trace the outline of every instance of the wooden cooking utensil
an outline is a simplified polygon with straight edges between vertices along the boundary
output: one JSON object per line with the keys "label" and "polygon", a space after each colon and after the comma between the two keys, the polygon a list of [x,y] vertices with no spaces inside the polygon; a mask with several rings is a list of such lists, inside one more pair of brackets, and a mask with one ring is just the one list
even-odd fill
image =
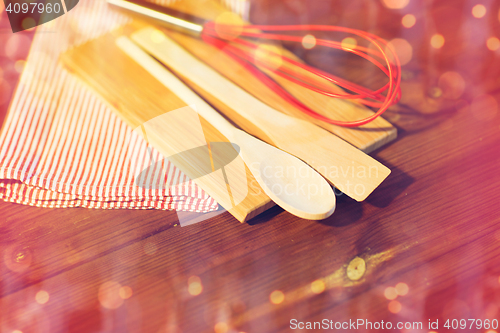
{"label": "wooden cooking utensil", "polygon": [[117,39],[116,44],[127,54],[170,90],[185,102],[191,105],[195,105],[196,111],[227,138],[238,145],[241,150],[241,155],[246,164],[250,167],[254,176],[265,192],[273,201],[292,214],[303,218],[316,220],[325,218],[331,215],[335,208],[335,194],[324,178],[299,159],[259,140],[233,126],[188,87],[140,48],[126,37],[123,36]]}
{"label": "wooden cooking utensil", "polygon": [[327,131],[306,121],[288,116],[270,107],[246,92],[194,57],[184,49],[157,29],[149,27],[140,30],[131,36],[134,41],[180,76],[184,77],[226,105],[248,121],[259,127],[264,134],[262,139],[301,159],[310,165],[334,185],[347,195],[358,201],[364,200],[390,173],[389,169],[369,156]]}
{"label": "wooden cooking utensil", "polygon": [[[182,31],[201,38],[208,44],[215,46],[243,63],[255,61],[256,53],[266,53],[263,48],[265,44],[256,44],[240,37],[258,38],[261,42],[272,41],[293,41],[299,43],[303,42],[303,34],[310,31],[323,32],[338,32],[351,34],[374,45],[379,51],[378,57],[385,59],[383,63],[388,66],[388,71],[384,71],[389,80],[388,85],[381,90],[371,91],[340,78],[322,73],[318,69],[293,60],[280,53],[278,57],[280,65],[277,69],[274,64],[270,65],[267,61],[260,61],[260,66],[271,72],[279,73],[281,77],[294,83],[322,94],[342,99],[356,99],[363,103],[378,108],[377,113],[366,118],[347,121],[325,117],[312,109],[303,104],[274,81],[252,66],[248,67],[267,87],[312,117],[325,122],[339,126],[353,127],[365,125],[378,117],[391,105],[398,102],[400,95],[400,74],[401,70],[398,57],[383,39],[364,31],[329,25],[252,25],[241,22],[225,25],[220,22],[214,21],[207,22],[200,18],[191,16],[181,12],[142,0],[108,0],[109,4],[144,18],[155,24],[164,25],[171,29]],[[361,56],[375,65],[382,67],[383,65],[374,59],[366,49],[359,47],[356,51],[341,47],[340,43],[335,43],[331,40],[318,38],[317,43],[322,46],[341,49]],[[334,82],[347,90],[342,92],[335,88],[336,95],[332,96],[332,91],[329,86],[323,82],[312,83],[307,79],[312,75]],[[273,57],[268,54],[262,56],[268,59]],[[393,64],[387,59],[394,58]],[[346,91],[353,91],[352,95]]]}
{"label": "wooden cooking utensil", "polygon": [[[237,151],[227,153],[233,156],[237,155],[233,162],[240,167],[224,166],[229,182],[224,178],[220,171],[216,171],[216,162],[220,165],[224,160],[213,154],[214,143],[220,143],[226,147],[231,146],[227,139],[202,117],[190,108],[185,103],[115,45],[116,38],[125,35],[127,36],[145,26],[139,22],[134,21],[97,38],[70,49],[60,56],[65,67],[83,83],[97,94],[118,117],[132,128],[140,128],[139,134],[143,134],[142,127],[148,124],[157,125],[156,119],[169,120],[172,113],[181,114],[175,117],[175,128],[144,128],[147,135],[143,137],[165,157],[169,157],[170,161],[239,221],[245,222],[276,205],[264,192],[257,182]],[[204,146],[210,144],[211,156],[206,156],[178,154],[194,147]],[[204,158],[209,158],[211,172],[204,177],[200,177],[200,164],[202,173],[206,163]],[[187,161],[170,159],[172,156],[187,157]],[[188,111],[184,116],[184,111]],[[164,125],[163,120],[160,125]]]}

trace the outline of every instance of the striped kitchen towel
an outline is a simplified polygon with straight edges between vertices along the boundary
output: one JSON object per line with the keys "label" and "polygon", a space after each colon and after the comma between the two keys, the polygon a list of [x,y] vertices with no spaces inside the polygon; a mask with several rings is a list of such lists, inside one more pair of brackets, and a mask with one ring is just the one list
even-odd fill
{"label": "striped kitchen towel", "polygon": [[[129,208],[144,209],[150,208],[202,212],[214,211],[218,208],[217,203],[153,148],[141,137],[117,117],[112,112],[101,99],[65,70],[59,62],[59,55],[67,49],[103,34],[127,22],[127,17],[109,9],[104,0],[85,0],[65,15],[38,28],[22,75],[0,134],[0,198],[6,201],[41,207]],[[144,175],[144,169],[149,171],[138,187],[136,180],[138,174]],[[161,161],[161,167],[150,168],[151,160]]]}

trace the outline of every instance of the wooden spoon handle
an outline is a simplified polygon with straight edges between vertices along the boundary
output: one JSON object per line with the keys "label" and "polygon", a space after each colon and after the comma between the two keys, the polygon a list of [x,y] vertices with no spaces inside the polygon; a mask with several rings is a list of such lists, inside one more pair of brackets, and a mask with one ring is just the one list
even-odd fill
{"label": "wooden spoon handle", "polygon": [[234,133],[235,127],[231,124],[215,110],[202,99],[173,74],[167,70],[127,37],[123,36],[116,40],[117,46],[138,63],[142,65],[149,73],[181,99],[189,105],[200,115],[208,121],[230,141],[234,141]]}

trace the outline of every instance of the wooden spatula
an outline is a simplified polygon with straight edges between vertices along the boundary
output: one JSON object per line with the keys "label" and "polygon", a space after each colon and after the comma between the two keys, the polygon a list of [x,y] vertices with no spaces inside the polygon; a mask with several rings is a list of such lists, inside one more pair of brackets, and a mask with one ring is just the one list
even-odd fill
{"label": "wooden spatula", "polygon": [[167,66],[173,71],[201,88],[250,122],[260,127],[265,136],[260,138],[308,163],[331,183],[347,195],[358,201],[364,200],[390,173],[389,169],[374,159],[324,129],[305,121],[284,114],[268,106],[243,90],[197,59],[157,29],[149,27],[143,29],[132,35],[132,39],[149,53]]}

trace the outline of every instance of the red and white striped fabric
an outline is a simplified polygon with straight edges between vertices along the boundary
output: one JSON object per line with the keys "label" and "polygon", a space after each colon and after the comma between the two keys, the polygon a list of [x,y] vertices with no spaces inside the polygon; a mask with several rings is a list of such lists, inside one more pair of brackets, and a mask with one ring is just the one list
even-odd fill
{"label": "red and white striped fabric", "polygon": [[[104,0],[84,0],[65,15],[38,28],[25,68],[0,135],[0,198],[6,201],[42,207],[130,208],[143,209],[151,208],[203,212],[213,211],[218,208],[217,203],[162,156],[123,122],[113,114],[103,101],[64,69],[58,62],[60,52],[105,33],[127,21],[126,17],[109,9]],[[137,186],[135,180],[136,175],[150,166],[151,159],[162,162],[162,168],[149,168],[144,186]]]}

